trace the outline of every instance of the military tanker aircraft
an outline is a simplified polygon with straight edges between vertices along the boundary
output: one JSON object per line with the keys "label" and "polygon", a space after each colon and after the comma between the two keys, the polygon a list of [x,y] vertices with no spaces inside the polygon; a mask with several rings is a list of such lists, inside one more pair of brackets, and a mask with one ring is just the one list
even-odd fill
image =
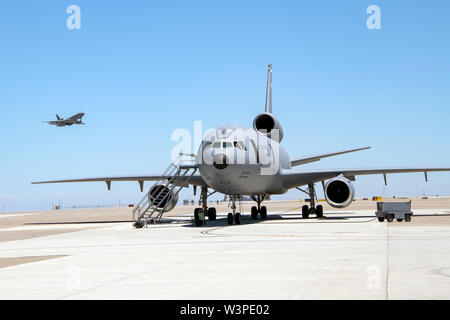
{"label": "military tanker aircraft", "polygon": [[82,123],[82,118],[83,118],[85,114],[83,113],[78,113],[66,119],[63,118],[58,115],[55,116],[57,120],[47,121],[43,121],[46,123],[57,126],[58,127],[71,126],[75,124],[78,125],[84,125],[83,121]]}
{"label": "military tanker aircraft", "polygon": [[[326,201],[334,208],[345,208],[351,204],[355,195],[354,181],[356,176],[365,175],[382,174],[387,184],[386,175],[396,173],[423,172],[427,181],[427,172],[440,171],[450,171],[450,167],[412,167],[390,168],[348,169],[321,169],[302,171],[293,168],[329,157],[368,149],[371,147],[364,147],[291,159],[286,151],[281,145],[284,133],[280,123],[272,112],[272,64],[268,65],[265,111],[254,118],[252,128],[248,128],[228,125],[209,131],[203,139],[196,155],[192,155],[195,159],[195,168],[198,173],[178,180],[178,184],[184,186],[193,185],[195,190],[201,186],[203,206],[210,220],[216,220],[216,211],[214,207],[207,208],[208,189],[227,195],[233,204],[227,218],[228,224],[240,224],[242,217],[237,210],[236,201],[243,196],[250,196],[257,204],[251,208],[251,219],[266,219],[268,214],[266,206],[262,206],[263,201],[272,195],[284,194],[290,189],[295,188],[309,195],[309,205],[303,205],[301,212],[302,218],[308,218],[313,215],[320,219],[324,214],[322,205],[315,205],[315,183],[322,183]],[[160,175],[141,175],[137,176],[104,177],[33,182],[33,184],[50,183],[105,181],[109,189],[112,181],[139,181],[142,193],[144,181],[159,181],[172,179],[175,177]],[[170,211],[178,202],[178,193],[174,193],[165,183],[157,184],[149,190],[148,197],[161,211]],[[199,208],[195,208],[195,221],[197,221]],[[163,194],[163,201],[158,201],[157,194]],[[142,227],[142,222],[136,221],[135,227]]]}

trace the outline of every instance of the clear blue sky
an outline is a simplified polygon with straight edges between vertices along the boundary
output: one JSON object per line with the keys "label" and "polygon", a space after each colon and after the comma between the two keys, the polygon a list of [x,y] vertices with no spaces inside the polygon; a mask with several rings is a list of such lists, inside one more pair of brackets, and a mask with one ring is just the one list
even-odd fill
{"label": "clear blue sky", "polygon": [[[30,181],[43,179],[138,174],[159,174],[169,163],[171,150],[176,143],[171,141],[171,133],[178,128],[193,130],[194,120],[202,120],[205,129],[229,123],[250,126],[254,116],[264,108],[267,62],[273,62],[273,108],[285,131],[284,146],[292,157],[368,145],[374,146],[372,150],[333,158],[309,165],[303,168],[339,168],[393,166],[450,166],[450,34],[450,1],[157,1],[18,1],[2,3],[0,14],[0,92],[1,140],[0,211],[48,209],[52,201],[61,200],[64,205],[127,203],[141,199],[137,183],[113,183],[112,192],[107,192],[105,183],[48,185],[30,185]],[[426,185],[422,174],[389,175],[389,186],[384,189],[382,176],[357,178],[356,184],[357,196],[392,195],[450,194],[450,173],[433,173]],[[66,117],[80,111],[86,112],[86,126],[55,128],[40,121],[54,119],[56,113]],[[66,9],[71,3],[81,7],[81,30],[68,30]],[[381,30],[368,30],[366,9],[371,3],[381,7]],[[296,191],[283,196],[293,199],[301,195]],[[183,191],[182,198],[191,197],[191,192]]]}

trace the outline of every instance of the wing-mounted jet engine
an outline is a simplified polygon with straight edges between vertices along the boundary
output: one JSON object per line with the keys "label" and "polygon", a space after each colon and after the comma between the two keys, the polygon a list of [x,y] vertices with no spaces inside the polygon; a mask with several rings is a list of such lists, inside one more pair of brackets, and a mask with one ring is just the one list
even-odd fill
{"label": "wing-mounted jet engine", "polygon": [[269,137],[270,138],[278,142],[281,142],[283,137],[283,130],[279,122],[272,113],[263,112],[254,118],[253,125],[254,130]]}
{"label": "wing-mounted jet engine", "polygon": [[[148,199],[149,203],[150,203],[158,208],[157,210],[160,211],[164,209],[164,212],[167,212],[173,209],[176,205],[178,201],[178,195],[174,196],[174,194],[167,186],[160,184],[156,184],[158,185],[153,186],[150,191],[148,195]],[[166,206],[167,203],[167,208]]]}
{"label": "wing-mounted jet engine", "polygon": [[343,176],[339,176],[332,179],[327,182],[325,186],[324,193],[327,201],[330,206],[337,208],[344,208],[350,205],[354,198],[355,194],[355,190],[353,185],[350,180],[349,180]]}

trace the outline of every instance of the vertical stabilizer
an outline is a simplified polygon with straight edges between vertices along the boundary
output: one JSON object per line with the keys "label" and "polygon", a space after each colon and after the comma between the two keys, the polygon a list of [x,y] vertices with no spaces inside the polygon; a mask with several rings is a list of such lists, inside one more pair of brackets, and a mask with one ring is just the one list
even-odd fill
{"label": "vertical stabilizer", "polygon": [[266,99],[265,112],[268,113],[272,113],[272,65],[273,64],[269,63],[268,68],[267,88],[266,89]]}
{"label": "vertical stabilizer", "polygon": [[62,120],[62,118],[57,114],[56,116],[57,120]]}

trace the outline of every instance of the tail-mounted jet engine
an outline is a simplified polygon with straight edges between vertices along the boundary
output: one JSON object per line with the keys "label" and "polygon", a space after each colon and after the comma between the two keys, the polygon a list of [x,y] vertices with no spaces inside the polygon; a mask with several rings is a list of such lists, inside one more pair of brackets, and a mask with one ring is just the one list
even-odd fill
{"label": "tail-mounted jet engine", "polygon": [[260,114],[256,116],[253,122],[253,128],[258,132],[265,135],[274,140],[278,142],[281,142],[283,138],[283,130],[280,124],[276,118],[270,113],[264,113]]}
{"label": "tail-mounted jet engine", "polygon": [[178,202],[178,195],[174,196],[173,192],[169,190],[168,186],[163,185],[160,184],[153,186],[148,194],[148,199],[151,204],[157,207],[157,211],[162,211],[167,204],[165,212],[172,210]]}
{"label": "tail-mounted jet engine", "polygon": [[326,183],[324,192],[327,201],[332,207],[339,208],[344,208],[350,205],[354,199],[355,193],[354,187],[350,180],[342,176],[340,176],[330,180]]}

